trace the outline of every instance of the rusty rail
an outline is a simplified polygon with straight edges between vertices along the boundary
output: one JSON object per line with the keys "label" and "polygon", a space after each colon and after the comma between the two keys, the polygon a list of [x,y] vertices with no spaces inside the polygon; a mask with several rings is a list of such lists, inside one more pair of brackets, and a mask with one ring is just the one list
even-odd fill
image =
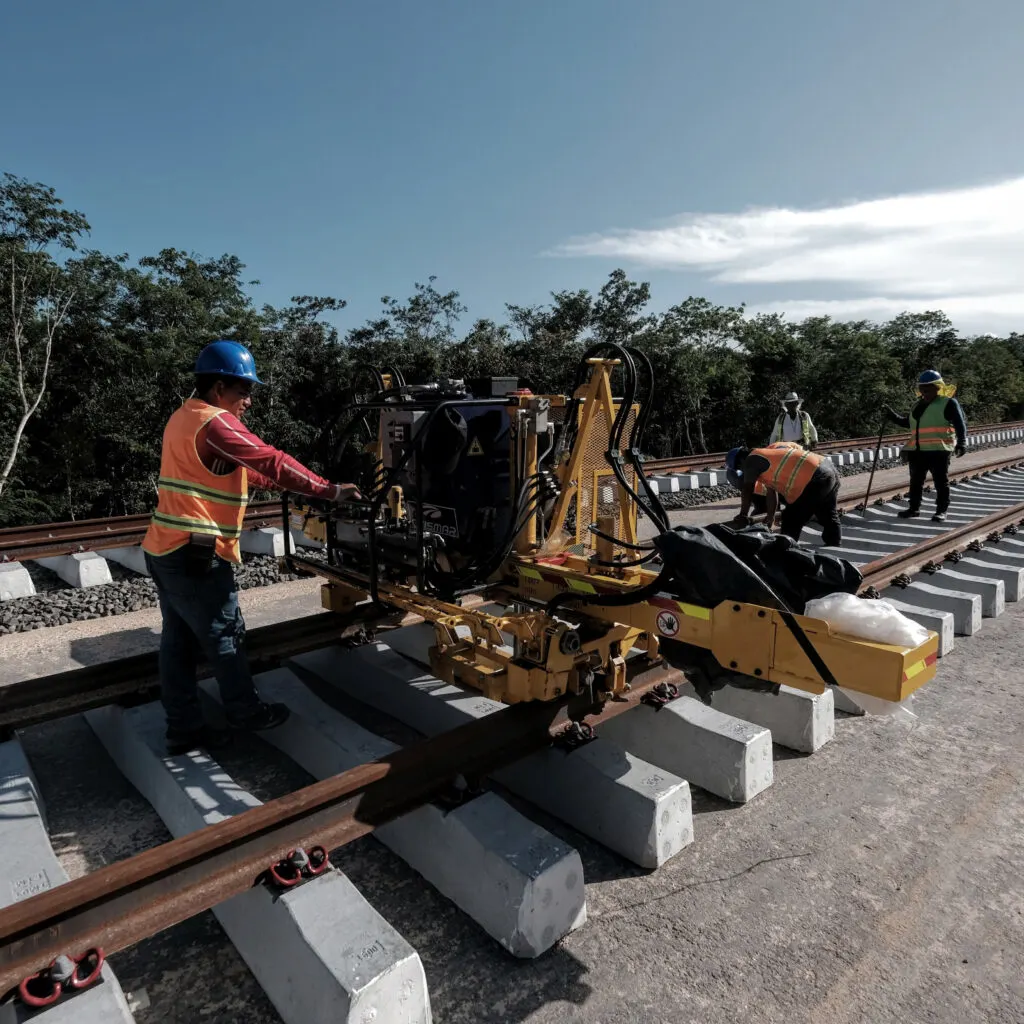
{"label": "rusty rail", "polygon": [[458,777],[485,774],[549,745],[569,727],[574,717],[594,726],[636,705],[645,694],[663,682],[682,682],[682,672],[662,666],[637,665],[632,671],[632,688],[625,700],[607,703],[600,715],[587,715],[589,709],[564,702],[524,702],[355,768],[32,897],[0,911],[0,993],[10,993],[21,980],[48,965],[60,953],[98,946],[112,954],[255,886],[268,867],[296,848],[320,845],[331,851],[444,794]]}
{"label": "rusty rail", "polygon": [[[40,558],[79,552],[133,546],[141,542],[149,525],[150,518],[148,514],[21,527],[0,528],[0,561]],[[277,501],[254,503],[247,507],[243,524],[247,530],[280,524],[280,506]]]}
{"label": "rusty rail", "polygon": [[[971,479],[1024,464],[1024,454],[1002,458],[990,463],[961,469],[950,468],[949,476],[950,483]],[[884,502],[905,494],[910,484],[906,483],[872,490],[873,499],[872,504]],[[863,502],[868,495],[866,490],[844,495],[841,490],[838,502],[840,509],[847,511],[863,508]]]}
{"label": "rusty rail", "polygon": [[863,581],[862,590],[873,588],[877,590],[887,586],[897,577],[917,572],[943,561],[953,561],[953,552],[962,552],[976,542],[983,540],[998,542],[1000,535],[1024,522],[1024,503],[1020,503],[957,528],[920,542],[910,547],[866,564],[862,568]]}
{"label": "rusty rail", "polygon": [[[159,697],[158,656],[156,650],[49,675],[26,679],[0,687],[0,736],[17,729],[114,703],[136,704]],[[247,630],[245,642],[248,661],[253,674],[274,668],[286,659],[340,640],[361,628],[388,629],[417,624],[423,621],[420,616],[396,611],[384,611],[367,601],[346,614],[323,612]],[[469,595],[462,602],[465,608],[479,607],[484,601],[479,595]],[[199,666],[200,678],[210,675],[209,667],[202,661]]]}
{"label": "rusty rail", "polygon": [[[643,463],[646,472],[685,472],[721,468],[725,463],[726,452],[714,452],[701,455],[678,456],[669,458],[648,460]],[[859,438],[851,438],[819,443],[815,450],[820,453],[832,453],[862,449],[874,449],[877,443],[877,436]],[[969,436],[990,432],[1024,427],[1024,421],[1015,421],[1011,423],[975,426],[968,429]],[[910,432],[899,432],[884,436],[883,445],[901,445],[910,439]]]}

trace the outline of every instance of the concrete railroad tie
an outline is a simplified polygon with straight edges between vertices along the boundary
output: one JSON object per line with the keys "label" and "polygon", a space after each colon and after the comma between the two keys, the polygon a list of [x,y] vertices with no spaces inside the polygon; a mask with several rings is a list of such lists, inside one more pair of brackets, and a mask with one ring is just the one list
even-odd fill
{"label": "concrete railroad tie", "polygon": [[[365,1024],[431,1024],[431,1011],[425,976],[417,953],[360,894],[344,874],[333,869],[279,895],[258,885],[214,907],[214,914],[286,1024]],[[159,705],[151,704],[129,709],[111,706],[88,712],[85,717],[119,769],[152,805],[176,838],[261,804],[207,755],[197,750],[177,757],[164,757],[164,715]]]}
{"label": "concrete railroad tie", "polygon": [[[374,831],[374,835],[473,919],[510,952],[519,957],[537,957],[586,920],[583,868],[578,852],[517,812],[495,793],[484,793],[449,811],[430,803]],[[292,711],[287,723],[260,736],[318,778],[327,778],[394,752],[396,745],[359,726],[321,700],[286,668],[259,675],[255,681],[263,699],[284,702]],[[220,699],[215,682],[206,681],[202,688],[210,699]]]}

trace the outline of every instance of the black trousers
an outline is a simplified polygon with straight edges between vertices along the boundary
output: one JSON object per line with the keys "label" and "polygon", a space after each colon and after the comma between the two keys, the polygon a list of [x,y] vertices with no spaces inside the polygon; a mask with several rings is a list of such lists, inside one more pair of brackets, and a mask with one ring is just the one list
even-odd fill
{"label": "black trousers", "polygon": [[829,462],[819,467],[800,496],[782,511],[780,523],[781,532],[798,542],[803,528],[813,518],[821,525],[823,544],[834,547],[841,543],[842,536],[837,500],[841,479],[833,465]]}
{"label": "black trousers", "polygon": [[931,473],[936,492],[936,511],[943,513],[948,510],[950,502],[950,488],[948,478],[950,459],[950,453],[943,451],[914,451],[906,453],[910,478],[909,493],[909,506],[911,510],[918,511],[921,505],[923,488],[928,474]]}

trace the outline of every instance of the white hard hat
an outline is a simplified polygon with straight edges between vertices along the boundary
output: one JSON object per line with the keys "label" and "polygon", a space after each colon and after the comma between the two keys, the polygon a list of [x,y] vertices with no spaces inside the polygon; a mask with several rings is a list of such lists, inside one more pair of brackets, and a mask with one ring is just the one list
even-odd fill
{"label": "white hard hat", "polygon": [[797,393],[793,391],[790,391],[784,396],[783,403],[797,402],[801,401]]}

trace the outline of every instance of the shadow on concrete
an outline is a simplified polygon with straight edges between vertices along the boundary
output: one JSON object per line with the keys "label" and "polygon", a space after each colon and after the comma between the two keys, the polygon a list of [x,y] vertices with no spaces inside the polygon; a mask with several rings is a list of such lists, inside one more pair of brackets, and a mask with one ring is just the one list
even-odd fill
{"label": "shadow on concrete", "polygon": [[800,759],[811,756],[810,754],[794,750],[790,748],[773,743],[773,762],[779,762]]}
{"label": "shadow on concrete", "polygon": [[[346,874],[372,906],[418,951],[426,973],[435,1020],[468,1024],[484,1021],[522,1021],[547,1003],[562,1001],[581,1005],[592,991],[581,979],[586,969],[562,947],[556,947],[534,961],[514,959],[455,905],[425,882],[420,875],[370,835],[332,852],[331,861]],[[227,750],[217,752],[218,763],[242,787],[265,801],[290,793],[315,781],[299,765],[257,736],[240,734]]]}
{"label": "shadow on concrete", "polygon": [[[20,737],[35,774],[46,810],[51,845],[69,874],[77,877],[171,840],[171,836],[151,805],[125,780],[83,718],[76,715],[25,730]],[[150,1006],[135,1011],[136,1024],[192,1024],[199,1019],[250,1024],[279,1024],[280,1018],[210,911],[203,913],[112,956],[110,961],[126,993],[143,993]]]}
{"label": "shadow on concrete", "polygon": [[582,1006],[592,992],[584,979],[587,969],[562,946],[557,946],[535,960],[519,960],[511,956],[469,918],[372,837],[366,837],[333,853],[332,860],[352,881],[377,911],[397,929],[419,953],[427,976],[434,1018],[447,1024],[477,1024],[484,1021],[515,1022],[525,1020],[546,1004],[560,1001]]}
{"label": "shadow on concrete", "polygon": [[152,652],[158,649],[160,636],[159,632],[147,627],[141,627],[130,630],[116,631],[97,636],[74,639],[70,642],[69,651],[71,659],[81,665],[86,666],[100,664],[124,657]]}

